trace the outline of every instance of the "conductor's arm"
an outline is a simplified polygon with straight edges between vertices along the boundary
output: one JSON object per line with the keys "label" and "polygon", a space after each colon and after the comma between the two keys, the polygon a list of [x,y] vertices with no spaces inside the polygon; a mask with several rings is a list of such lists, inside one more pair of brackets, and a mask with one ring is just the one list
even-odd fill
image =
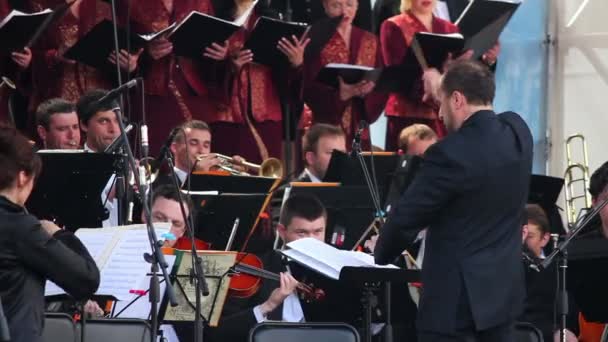
{"label": "conductor's arm", "polygon": [[399,200],[397,204],[390,213],[386,224],[382,227],[374,253],[376,264],[386,264],[391,262],[402,253],[408,242],[406,238],[411,235],[410,232],[417,231],[423,227],[431,226],[432,221],[441,213],[442,208],[461,192],[466,183],[467,175],[466,168],[456,160],[449,158],[447,153],[442,149],[439,143],[429,148],[425,155],[425,161],[412,184]]}

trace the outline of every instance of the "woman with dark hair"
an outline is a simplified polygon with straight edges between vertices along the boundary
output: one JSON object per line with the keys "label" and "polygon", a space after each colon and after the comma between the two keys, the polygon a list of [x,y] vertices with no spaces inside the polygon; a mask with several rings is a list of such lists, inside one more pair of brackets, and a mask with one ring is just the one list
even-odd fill
{"label": "woman with dark hair", "polygon": [[71,232],[63,230],[51,222],[40,221],[28,213],[24,206],[32,190],[35,180],[41,169],[41,162],[27,139],[14,128],[0,125],[0,203],[0,295],[4,312],[7,318],[12,342],[35,342],[42,341],[44,314],[44,290],[46,281],[51,280],[76,299],[84,299],[89,297],[97,290],[100,278],[99,271],[94,261],[80,241]]}
{"label": "woman with dark hair", "polygon": [[232,62],[228,73],[230,90],[229,103],[230,113],[219,121],[210,123],[214,133],[214,147],[220,153],[231,155],[239,154],[246,159],[258,163],[270,157],[280,158],[282,143],[282,125],[281,90],[286,89],[294,90],[284,92],[282,96],[299,97],[299,76],[305,48],[310,40],[299,37],[284,37],[276,47],[288,57],[289,64],[268,66],[252,62],[254,57],[251,51],[243,48],[258,19],[263,16],[279,19],[279,13],[266,5],[264,1],[242,0],[226,1],[226,6],[218,12],[219,16],[227,20],[234,21],[241,19],[243,26],[229,41],[229,55]]}

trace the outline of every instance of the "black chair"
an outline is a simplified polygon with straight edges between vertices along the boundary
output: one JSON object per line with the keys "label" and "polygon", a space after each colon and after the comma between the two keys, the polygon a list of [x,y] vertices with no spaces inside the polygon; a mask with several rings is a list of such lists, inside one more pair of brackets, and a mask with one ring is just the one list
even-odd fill
{"label": "black chair", "polygon": [[[85,321],[84,336],[86,342],[145,342],[150,341],[151,331],[151,326],[147,321],[138,319],[97,319]],[[78,323],[76,327],[79,337],[82,330],[82,324]]]}
{"label": "black chair", "polygon": [[515,342],[543,342],[543,336],[540,330],[530,323],[522,322],[517,322],[515,326]]}
{"label": "black chair", "polygon": [[360,338],[358,333],[351,325],[340,323],[295,323],[274,322],[270,323],[262,323],[257,325],[250,331],[249,342],[271,342],[278,341],[301,342],[321,341],[344,342],[359,342]]}
{"label": "black chair", "polygon": [[77,331],[71,317],[69,315],[60,313],[46,313],[43,334],[42,336],[44,341],[49,342],[78,342],[78,336]]}

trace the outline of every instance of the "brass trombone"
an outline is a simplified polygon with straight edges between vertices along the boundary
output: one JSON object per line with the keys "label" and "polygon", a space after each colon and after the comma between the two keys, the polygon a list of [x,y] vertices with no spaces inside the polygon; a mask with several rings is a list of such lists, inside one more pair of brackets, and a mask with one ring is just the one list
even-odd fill
{"label": "brass trombone", "polygon": [[[568,224],[568,229],[575,224],[579,216],[579,210],[577,210],[576,202],[582,202],[584,207],[580,208],[581,212],[592,207],[592,201],[588,190],[590,178],[589,173],[589,166],[587,148],[585,137],[581,134],[574,134],[567,138],[566,143],[567,167],[564,174],[565,186],[565,192],[566,212]],[[583,160],[575,163],[572,151],[572,146],[575,141],[579,141]]]}
{"label": "brass trombone", "polygon": [[[231,157],[216,153],[215,156],[220,159],[220,163],[219,168],[228,172],[234,175],[250,175],[250,174],[239,170],[234,166],[243,166],[247,169],[258,173],[258,176],[274,178],[282,178],[284,174],[284,168],[281,161],[275,158],[269,158],[263,161],[262,164],[256,164],[245,161],[241,162],[236,161],[233,157]],[[197,161],[200,161],[208,155],[201,155],[197,157]]]}

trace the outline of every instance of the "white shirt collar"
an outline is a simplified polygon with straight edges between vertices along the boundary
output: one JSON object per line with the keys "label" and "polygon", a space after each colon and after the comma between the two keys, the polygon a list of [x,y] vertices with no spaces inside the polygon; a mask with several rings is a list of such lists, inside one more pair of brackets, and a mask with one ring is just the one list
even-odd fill
{"label": "white shirt collar", "polygon": [[97,153],[89,147],[85,141],[83,148],[86,152],[88,152]]}
{"label": "white shirt collar", "polygon": [[188,175],[188,173],[176,167],[174,167],[174,170],[178,178],[182,184],[184,183]]}
{"label": "white shirt collar", "polygon": [[320,183],[323,181],[317,177],[311,172],[306,168],[305,167],[304,171],[306,175],[310,178],[311,182],[316,183]]}

